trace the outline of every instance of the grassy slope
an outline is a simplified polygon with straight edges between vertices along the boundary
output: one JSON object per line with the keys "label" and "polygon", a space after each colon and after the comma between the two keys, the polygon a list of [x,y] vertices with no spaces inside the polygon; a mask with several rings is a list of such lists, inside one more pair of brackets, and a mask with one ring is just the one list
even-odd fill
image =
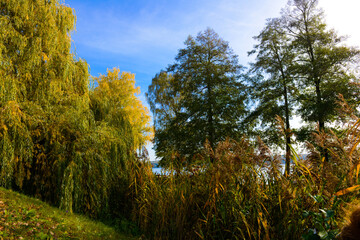
{"label": "grassy slope", "polygon": [[136,239],[117,233],[114,229],[99,222],[92,221],[85,217],[73,214],[67,213],[44,203],[39,200],[22,195],[13,191],[0,188],[0,240],[3,239]]}

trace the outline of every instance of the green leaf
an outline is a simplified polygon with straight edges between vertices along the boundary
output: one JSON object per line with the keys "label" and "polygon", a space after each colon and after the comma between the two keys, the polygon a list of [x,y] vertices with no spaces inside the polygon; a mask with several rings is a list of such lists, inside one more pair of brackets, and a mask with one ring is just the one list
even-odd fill
{"label": "green leaf", "polygon": [[302,217],[307,217],[311,215],[311,212],[307,211],[303,211],[302,215],[304,216]]}
{"label": "green leaf", "polygon": [[314,200],[316,203],[322,203],[324,200],[322,196],[320,195],[313,195],[315,196],[311,195],[310,195]]}
{"label": "green leaf", "polygon": [[326,210],[326,217],[329,218],[333,218],[335,214],[335,211],[333,210]]}
{"label": "green leaf", "polygon": [[328,235],[327,231],[322,231],[318,233],[318,234],[321,239],[325,239]]}

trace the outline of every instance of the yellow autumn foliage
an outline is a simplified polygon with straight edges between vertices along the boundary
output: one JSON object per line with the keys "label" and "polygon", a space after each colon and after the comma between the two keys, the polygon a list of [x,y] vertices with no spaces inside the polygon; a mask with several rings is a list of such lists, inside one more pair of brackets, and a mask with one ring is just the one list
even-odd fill
{"label": "yellow autumn foliage", "polygon": [[25,193],[36,196],[70,211],[81,212],[94,216],[116,211],[118,202],[123,201],[124,193],[128,181],[127,172],[128,165],[136,159],[135,154],[137,149],[145,145],[151,136],[148,112],[136,95],[140,91],[135,86],[134,75],[129,73],[120,74],[119,70],[108,71],[108,75],[97,78],[99,85],[94,89],[89,90],[89,66],[85,61],[76,57],[71,51],[71,32],[75,27],[75,19],[74,10],[60,1],[26,0],[7,0],[0,3],[0,186],[16,189]]}
{"label": "yellow autumn foliage", "polygon": [[92,95],[93,105],[97,104],[102,118],[116,126],[116,120],[117,116],[121,116],[130,123],[132,133],[134,137],[135,148],[143,147],[152,137],[152,130],[149,124],[150,120],[149,110],[145,107],[137,96],[140,92],[140,88],[135,86],[135,75],[130,73],[124,72],[120,73],[118,67],[111,70],[108,70],[106,75],[101,75],[93,79],[98,85],[94,90]]}

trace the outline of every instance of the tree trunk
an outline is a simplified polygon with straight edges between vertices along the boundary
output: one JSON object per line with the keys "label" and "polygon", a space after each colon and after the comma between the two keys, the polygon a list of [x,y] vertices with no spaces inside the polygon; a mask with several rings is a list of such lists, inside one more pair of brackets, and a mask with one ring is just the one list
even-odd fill
{"label": "tree trunk", "polygon": [[[304,19],[306,34],[306,38],[308,46],[309,53],[312,66],[312,76],[311,76],[315,84],[316,90],[316,100],[317,106],[316,108],[319,127],[319,131],[324,131],[325,127],[325,125],[322,111],[321,106],[322,108],[322,99],[320,87],[320,83],[321,79],[319,77],[315,62],[315,56],[312,42],[310,36],[307,19],[306,13],[305,10],[303,14]],[[320,151],[322,157],[325,157],[325,161],[329,161],[328,153],[327,150],[322,147],[321,147]]]}
{"label": "tree trunk", "polygon": [[[210,144],[211,149],[214,150],[214,128],[213,117],[212,100],[212,87],[210,82],[211,80],[210,78],[207,86],[208,90],[208,135],[209,139],[208,140]],[[214,158],[212,156],[211,159],[210,159],[212,163],[214,162]]]}
{"label": "tree trunk", "polygon": [[289,175],[290,171],[290,165],[291,151],[290,146],[291,142],[291,138],[290,133],[291,133],[289,117],[289,110],[287,92],[287,88],[285,83],[284,87],[284,91],[285,109],[285,115],[286,127],[285,131],[286,143],[286,153],[285,166],[285,170],[284,175],[287,176]]}
{"label": "tree trunk", "polygon": [[[211,148],[214,152],[215,142],[215,135],[214,131],[215,131],[214,127],[213,116],[213,82],[212,82],[214,75],[213,77],[211,73],[212,71],[213,70],[208,68],[211,66],[212,53],[211,55],[210,48],[207,53],[207,59],[206,78],[208,79],[205,79],[206,83],[207,93],[207,105],[208,103],[207,109],[207,113],[208,117],[207,121],[208,125],[208,135],[209,139],[208,140]],[[214,161],[214,157],[212,155],[211,157],[211,163],[215,162]]]}
{"label": "tree trunk", "polygon": [[283,82],[283,90],[285,106],[285,121],[286,127],[285,131],[286,145],[286,151],[285,166],[285,170],[284,175],[287,176],[290,174],[290,167],[291,151],[290,146],[291,142],[291,138],[290,133],[291,133],[290,124],[290,115],[288,98],[287,91],[288,91],[287,86],[286,76],[284,70],[280,57],[277,51],[276,50],[276,55],[281,67],[280,68],[282,78]]}
{"label": "tree trunk", "polygon": [[[321,106],[322,108],[322,103],[320,87],[320,81],[318,80],[316,80],[316,86],[317,104],[317,109],[318,119],[319,131],[321,132],[325,130],[325,123],[324,121]],[[330,161],[329,160],[328,152],[326,148],[321,147],[320,151],[321,153],[321,157],[324,157],[326,162]]]}

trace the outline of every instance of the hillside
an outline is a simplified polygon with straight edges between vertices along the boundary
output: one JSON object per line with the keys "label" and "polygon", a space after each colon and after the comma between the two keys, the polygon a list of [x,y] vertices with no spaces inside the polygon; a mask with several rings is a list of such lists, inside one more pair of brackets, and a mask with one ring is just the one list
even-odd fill
{"label": "hillside", "polygon": [[83,216],[69,213],[50,206],[42,201],[28,197],[13,191],[0,188],[0,239],[136,239],[117,233],[114,229],[99,222],[93,221]]}

